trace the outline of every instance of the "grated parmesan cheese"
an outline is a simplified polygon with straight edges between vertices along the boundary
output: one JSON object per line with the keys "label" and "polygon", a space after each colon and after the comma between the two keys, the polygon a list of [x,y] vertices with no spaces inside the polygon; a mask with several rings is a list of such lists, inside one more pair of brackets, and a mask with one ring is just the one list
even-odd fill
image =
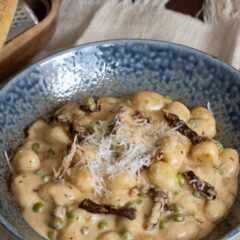
{"label": "grated parmesan cheese", "polygon": [[5,160],[6,160],[8,167],[11,173],[13,173],[13,169],[11,164],[10,159],[6,151],[4,151]]}
{"label": "grated parmesan cheese", "polygon": [[213,110],[212,110],[210,101],[208,101],[207,104],[207,108],[209,112],[213,115],[214,115]]}
{"label": "grated parmesan cheese", "polygon": [[159,121],[153,122],[150,127],[146,128],[144,125],[135,123],[134,121],[130,123],[128,121],[122,122],[117,122],[112,133],[109,132],[109,122],[105,121],[99,121],[96,130],[93,134],[86,137],[77,147],[84,151],[84,144],[94,145],[97,149],[95,160],[91,161],[87,161],[86,165],[89,169],[93,177],[95,186],[95,194],[99,195],[106,194],[106,195],[110,194],[105,184],[104,179],[106,175],[110,179],[123,172],[127,172],[132,175],[138,177],[141,170],[145,167],[149,167],[152,162],[152,157],[158,148],[157,143],[160,139],[173,134],[177,135],[176,129],[171,129],[164,121],[160,123]]}

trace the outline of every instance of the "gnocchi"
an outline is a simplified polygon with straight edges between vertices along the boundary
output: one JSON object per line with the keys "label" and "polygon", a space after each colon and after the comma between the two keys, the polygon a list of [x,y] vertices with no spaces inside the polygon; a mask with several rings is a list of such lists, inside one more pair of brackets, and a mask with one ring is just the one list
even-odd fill
{"label": "gnocchi", "polygon": [[187,147],[179,141],[177,136],[169,136],[165,138],[160,142],[160,146],[162,153],[163,151],[163,161],[167,162],[168,163],[177,170],[181,169],[182,166],[186,158],[187,151]]}
{"label": "gnocchi", "polygon": [[135,187],[137,182],[136,181],[136,177],[133,176],[127,172],[123,172],[113,178],[114,179],[109,178],[107,179],[107,183],[109,187],[112,191],[119,190],[128,189],[128,190]]}
{"label": "gnocchi", "polygon": [[74,167],[71,172],[70,179],[71,183],[79,189],[80,191],[85,192],[91,192],[93,189],[93,179],[91,174],[88,168],[84,167],[80,168],[78,167]]}
{"label": "gnocchi", "polygon": [[206,206],[205,207],[205,213],[207,218],[212,222],[216,222],[222,219],[224,216],[227,210],[225,205],[224,204],[220,199],[216,199],[216,200],[211,202],[207,202]]}
{"label": "gnocchi", "polygon": [[71,142],[70,141],[69,137],[62,127],[58,126],[56,126],[51,129],[47,138],[50,143],[54,143],[54,142],[62,144],[67,145]]}
{"label": "gnocchi", "polygon": [[40,197],[34,190],[38,189],[42,182],[41,181],[35,174],[31,173],[22,173],[14,176],[12,180],[11,186],[11,190],[15,198],[19,205],[23,208],[28,207],[32,207],[33,204],[40,201]]}
{"label": "gnocchi", "polygon": [[112,231],[104,233],[97,239],[100,240],[121,240],[121,239],[120,235],[116,232]]}
{"label": "gnocchi", "polygon": [[19,172],[24,172],[37,170],[40,166],[40,160],[38,155],[32,150],[26,149],[22,149],[14,156],[13,163],[14,169]]}
{"label": "gnocchi", "polygon": [[211,112],[210,112],[206,109],[202,107],[197,107],[193,109],[192,109],[190,118],[191,124],[190,124],[199,135],[202,136],[212,138],[216,135],[216,122]]}
{"label": "gnocchi", "polygon": [[194,161],[198,161],[199,163],[204,162],[207,164],[212,164],[210,165],[217,166],[219,163],[219,156],[217,147],[215,143],[210,141],[206,141],[201,143],[200,143],[195,146],[191,149],[191,156],[193,160]]}
{"label": "gnocchi", "polygon": [[237,176],[237,175],[239,171],[239,156],[236,150],[227,148],[223,150],[220,155],[220,160],[223,167],[224,172],[225,170],[226,175],[231,177],[233,176]]}
{"label": "gnocchi", "polygon": [[152,183],[157,187],[166,190],[174,189],[176,187],[177,183],[177,173],[175,170],[170,164],[161,161],[159,162],[153,163],[150,167],[149,172],[149,176]]}
{"label": "gnocchi", "polygon": [[197,235],[199,230],[197,225],[195,222],[191,221],[187,221],[187,223],[173,223],[175,231],[171,231],[171,229],[169,229],[168,234],[167,232],[169,239],[183,240],[196,239]]}
{"label": "gnocchi", "polygon": [[190,112],[189,110],[185,105],[178,101],[175,101],[171,103],[166,107],[166,110],[176,115],[182,120],[186,122],[190,119]]}
{"label": "gnocchi", "polygon": [[146,92],[140,92],[133,95],[132,100],[133,107],[137,110],[142,111],[157,111],[159,110],[165,105],[166,101],[163,96],[160,95],[156,93],[152,92],[144,91]]}
{"label": "gnocchi", "polygon": [[74,202],[78,201],[81,196],[80,192],[72,185],[70,184],[54,183],[53,181],[53,183],[49,183],[42,186],[39,190],[39,194],[43,200],[44,199],[47,202],[53,203],[57,205],[64,206],[72,205]]}

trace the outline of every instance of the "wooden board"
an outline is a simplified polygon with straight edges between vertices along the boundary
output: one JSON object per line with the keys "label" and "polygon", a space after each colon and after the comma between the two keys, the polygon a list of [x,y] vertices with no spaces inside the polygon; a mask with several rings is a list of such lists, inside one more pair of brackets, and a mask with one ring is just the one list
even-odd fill
{"label": "wooden board", "polygon": [[0,3],[0,49],[2,48],[5,41],[7,37],[11,24],[13,17],[17,7],[18,0],[1,0]]}
{"label": "wooden board", "polygon": [[51,6],[50,11],[46,17],[38,24],[17,37],[4,46],[4,48],[0,50],[0,81],[2,81],[17,71],[25,65],[26,65],[31,58],[42,49],[49,40],[53,34],[55,29],[60,5],[60,0],[51,0]]}

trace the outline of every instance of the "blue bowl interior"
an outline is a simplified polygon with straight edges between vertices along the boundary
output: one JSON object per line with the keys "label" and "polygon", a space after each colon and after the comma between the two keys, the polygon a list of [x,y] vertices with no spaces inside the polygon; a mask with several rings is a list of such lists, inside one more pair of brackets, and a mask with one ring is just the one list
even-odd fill
{"label": "blue bowl interior", "polygon": [[[89,96],[119,96],[143,90],[149,90],[156,91],[162,94],[171,95],[175,99],[181,100],[189,106],[205,106],[209,103],[218,123],[219,133],[217,137],[226,146],[233,147],[240,151],[240,76],[237,71],[210,56],[182,46],[167,43],[145,40],[117,40],[90,44],[77,47],[54,55],[32,66],[18,75],[0,91],[0,97],[0,187],[0,223],[19,239],[38,240],[42,239],[28,226],[22,218],[19,210],[12,198],[9,189],[9,171],[3,154],[6,150],[10,156],[21,142],[24,136],[23,130],[38,117],[42,116],[68,100],[80,101]],[[240,230],[236,227],[240,220],[240,210],[238,206],[240,199],[239,193],[237,199],[228,216],[206,239],[219,239],[232,230],[231,236],[236,236]]]}

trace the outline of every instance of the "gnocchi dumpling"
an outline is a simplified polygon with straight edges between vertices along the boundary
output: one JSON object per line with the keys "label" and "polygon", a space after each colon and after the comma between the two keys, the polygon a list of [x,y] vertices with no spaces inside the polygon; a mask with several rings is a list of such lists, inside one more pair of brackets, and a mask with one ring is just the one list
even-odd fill
{"label": "gnocchi dumpling", "polygon": [[58,235],[58,240],[64,240],[68,239],[75,240],[81,240],[85,239],[83,235],[81,233],[81,225],[76,221],[70,221],[65,227],[61,229],[60,233]]}
{"label": "gnocchi dumpling", "polygon": [[18,152],[14,157],[13,162],[13,166],[16,171],[21,172],[35,171],[36,170],[40,167],[40,160],[38,155],[33,150],[27,149],[22,149],[18,151]]}
{"label": "gnocchi dumpling", "polygon": [[122,239],[118,233],[113,231],[108,231],[110,232],[106,232],[100,235],[100,237],[98,237],[98,240],[120,240]]}
{"label": "gnocchi dumpling", "polygon": [[139,92],[133,95],[132,99],[132,103],[134,108],[139,111],[158,111],[164,106],[166,102],[165,98],[161,95],[157,93],[153,92],[143,91],[144,92]]}
{"label": "gnocchi dumpling", "polygon": [[82,196],[78,189],[71,184],[67,183],[68,184],[63,184],[60,182],[53,182],[46,184],[41,186],[41,187],[38,192],[41,197],[47,202],[52,203],[52,202],[57,205],[62,206],[66,206],[71,205],[76,202],[81,200],[82,198]]}
{"label": "gnocchi dumpling", "polygon": [[42,201],[38,195],[36,191],[42,183],[41,178],[32,173],[21,173],[21,174],[13,176],[11,184],[11,190],[14,196],[18,203],[22,208],[27,207],[28,207],[32,208],[33,204],[37,202],[41,202]]}
{"label": "gnocchi dumpling", "polygon": [[79,161],[84,162],[88,162],[95,161],[97,152],[97,147],[93,145],[88,144],[84,144],[83,142],[83,149],[85,150],[80,150],[79,148],[73,158],[73,165],[77,164]]}
{"label": "gnocchi dumpling", "polygon": [[51,143],[58,143],[62,144],[67,145],[71,142],[69,137],[68,135],[63,128],[59,126],[56,126],[52,128],[47,136],[47,141]]}
{"label": "gnocchi dumpling", "polygon": [[212,184],[210,185],[216,186],[216,168],[211,165],[208,165],[200,164],[196,166],[195,167],[194,171],[199,178],[206,182]]}
{"label": "gnocchi dumpling", "polygon": [[166,108],[167,111],[178,116],[180,119],[186,122],[190,119],[190,112],[189,110],[185,105],[178,101],[173,101],[175,102],[170,103]]}
{"label": "gnocchi dumpling", "polygon": [[224,173],[228,176],[232,177],[237,175],[239,171],[239,156],[237,151],[233,149],[227,148],[223,150],[220,155],[220,159]]}
{"label": "gnocchi dumpling", "polygon": [[222,200],[218,199],[217,199],[213,201],[208,201],[206,204],[205,209],[204,209],[206,217],[212,222],[216,222],[222,219],[224,216],[227,210],[225,205]]}
{"label": "gnocchi dumpling", "polygon": [[219,156],[218,149],[215,143],[211,141],[205,141],[203,142],[198,144],[192,147],[191,152],[191,159],[192,157],[193,161],[196,161],[200,163],[210,164],[214,166],[220,165],[219,164]]}
{"label": "gnocchi dumpling", "polygon": [[160,142],[160,148],[163,155],[163,161],[168,163],[174,168],[177,170],[178,170],[181,168],[184,161],[186,157],[187,149],[181,142],[180,143],[177,136],[169,136],[165,138]]}
{"label": "gnocchi dumpling", "polygon": [[41,120],[39,120],[37,121],[30,126],[32,127],[29,127],[27,131],[28,135],[29,140],[30,139],[34,139],[35,137],[42,138],[49,129],[49,125],[43,121]]}
{"label": "gnocchi dumpling", "polygon": [[199,229],[197,225],[194,221],[189,221],[185,222],[180,222],[182,223],[174,222],[172,225],[172,226],[174,229],[174,231],[172,231],[172,228],[169,228],[169,230],[167,233],[168,239],[171,240],[183,240],[196,239],[197,235],[198,235]]}
{"label": "gnocchi dumpling", "polygon": [[104,120],[106,119],[110,121],[112,121],[114,118],[117,111],[118,113],[119,107],[120,105],[123,100],[122,98],[104,97],[103,97],[99,99],[99,100],[101,104],[101,112],[98,112],[98,118],[102,120],[103,118]]}
{"label": "gnocchi dumpling", "polygon": [[74,167],[71,171],[70,177],[69,177],[72,184],[78,188],[81,192],[89,192],[93,190],[93,178],[88,168],[86,167],[80,167],[76,166],[78,167]]}
{"label": "gnocchi dumpling", "polygon": [[196,107],[191,110],[191,114],[190,121],[188,122],[190,126],[198,135],[210,138],[213,138],[216,134],[216,122],[214,117],[212,113],[207,110],[206,108],[200,107]]}
{"label": "gnocchi dumpling", "polygon": [[143,221],[145,221],[141,218],[143,217],[138,216],[136,217],[138,218],[133,221],[125,218],[119,217],[117,221],[117,224],[120,230],[123,232],[127,229],[127,230],[131,232],[135,232],[141,230],[143,230]]}
{"label": "gnocchi dumpling", "polygon": [[169,190],[174,189],[177,185],[177,173],[175,169],[169,164],[161,161],[157,162],[156,162],[151,165],[149,171],[149,176],[152,183],[157,187],[161,188],[165,190]]}
{"label": "gnocchi dumpling", "polygon": [[136,177],[127,172],[123,172],[112,178],[114,179],[108,178],[106,180],[107,186],[113,191],[126,189],[130,189],[136,186],[137,183],[136,178]]}

